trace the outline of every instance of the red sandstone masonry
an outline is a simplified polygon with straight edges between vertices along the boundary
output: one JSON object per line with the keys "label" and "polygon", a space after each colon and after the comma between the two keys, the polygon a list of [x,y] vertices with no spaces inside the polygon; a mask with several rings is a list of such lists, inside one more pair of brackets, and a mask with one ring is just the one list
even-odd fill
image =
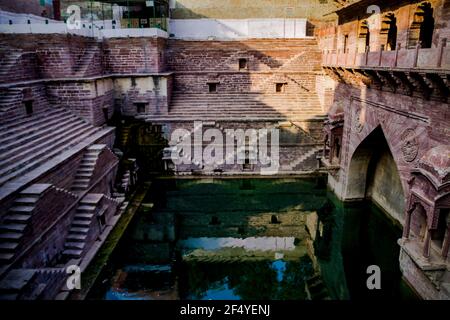
{"label": "red sandstone masonry", "polygon": [[[44,193],[37,203],[36,207],[28,224],[29,229],[25,234],[21,241],[20,247],[17,248],[17,252],[19,253],[34,241],[41,236],[44,230],[46,229],[60,217],[62,213],[70,207],[76,200],[76,196],[59,189],[52,187]],[[39,252],[37,250],[34,261],[27,261],[27,257],[22,261],[22,265],[26,267],[44,267],[57,258],[61,249],[62,240],[58,241],[59,238],[64,238],[64,234],[68,230],[61,228],[65,224],[59,224],[54,239],[55,241],[51,243],[47,241],[47,250]],[[34,255],[29,255],[30,257]]]}
{"label": "red sandstone masonry", "polygon": [[157,73],[165,70],[165,61],[163,52],[165,48],[165,39],[159,38],[112,38],[104,41],[104,57],[105,69],[107,73],[118,74],[145,73]]}
{"label": "red sandstone masonry", "polygon": [[[410,177],[410,173],[420,158],[433,146],[442,144],[446,145],[450,139],[450,130],[448,125],[450,121],[450,112],[447,104],[434,101],[427,101],[416,97],[412,97],[370,89],[365,89],[363,96],[361,89],[347,85],[339,84],[335,94],[335,101],[342,103],[345,114],[345,122],[343,142],[343,154],[348,156],[343,156],[340,163],[342,170],[341,181],[345,181],[347,170],[353,153],[366,136],[380,124],[399,170],[405,195],[409,193],[409,186],[407,182]],[[360,107],[360,103],[356,102],[350,105],[351,96],[361,97],[370,102],[381,104],[385,106],[392,107],[396,110],[420,115],[429,120],[429,123],[418,121],[410,117],[396,114],[383,109],[369,106],[366,110],[364,126],[361,133],[356,132],[352,122],[355,113]],[[414,162],[406,162],[403,156],[401,135],[408,129],[412,129],[417,133],[418,154]]]}

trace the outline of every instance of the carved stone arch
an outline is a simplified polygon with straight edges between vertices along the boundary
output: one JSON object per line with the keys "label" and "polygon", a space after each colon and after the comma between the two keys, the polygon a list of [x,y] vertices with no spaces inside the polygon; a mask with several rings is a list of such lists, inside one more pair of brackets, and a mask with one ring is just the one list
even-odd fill
{"label": "carved stone arch", "polygon": [[402,182],[398,165],[381,125],[378,125],[364,138],[352,154],[347,171],[347,180],[345,184],[345,200],[357,200],[369,198],[385,209],[393,218],[403,224],[405,205],[405,200],[401,195],[405,195],[405,188]]}
{"label": "carved stone arch", "polygon": [[381,45],[384,46],[385,50],[388,51],[395,50],[397,43],[397,19],[394,13],[390,12],[383,15],[382,20],[379,40]]}
{"label": "carved stone arch", "polygon": [[358,39],[358,53],[363,53],[367,51],[368,50],[370,51],[370,40],[370,32],[369,25],[367,20],[363,20],[359,22]]}
{"label": "carved stone arch", "polygon": [[434,13],[434,8],[430,2],[423,2],[418,4],[412,18],[412,22],[410,26],[408,37],[408,48],[414,48],[420,41],[423,48],[431,48],[432,44],[433,34],[435,26]]}

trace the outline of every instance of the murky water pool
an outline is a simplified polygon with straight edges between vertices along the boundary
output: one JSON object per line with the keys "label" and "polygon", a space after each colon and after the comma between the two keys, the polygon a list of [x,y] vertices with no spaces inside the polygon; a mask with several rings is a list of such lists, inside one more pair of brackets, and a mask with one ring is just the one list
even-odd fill
{"label": "murky water pool", "polygon": [[[415,295],[402,280],[398,262],[399,248],[396,242],[401,236],[401,230],[371,203],[343,204],[327,192],[324,178],[306,179],[163,179],[154,181],[146,198],[90,295],[89,299],[128,300],[163,300],[172,299],[195,300],[214,300],[269,299],[273,300],[338,299],[414,299]],[[381,268],[381,290],[369,290],[366,283],[368,276],[366,268],[375,264]]]}

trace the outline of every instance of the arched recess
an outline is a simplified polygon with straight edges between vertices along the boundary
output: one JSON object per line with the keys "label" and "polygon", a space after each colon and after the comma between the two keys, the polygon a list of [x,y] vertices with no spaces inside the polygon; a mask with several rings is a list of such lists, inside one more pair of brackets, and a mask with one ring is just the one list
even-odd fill
{"label": "arched recess", "polygon": [[402,223],[405,207],[405,196],[397,165],[393,157],[381,126],[378,126],[358,147],[353,154],[348,171],[347,178],[345,200],[355,200],[370,199],[375,202],[392,216],[392,217]]}
{"label": "arched recess", "polygon": [[387,51],[391,51],[396,49],[397,39],[397,20],[396,16],[392,13],[387,13],[387,14],[383,16],[382,25],[382,27],[380,31],[380,43],[385,46],[385,50]]}
{"label": "arched recess", "polygon": [[[412,245],[422,250],[422,254],[425,258],[429,258],[434,252],[435,259],[442,259],[444,262],[448,256],[450,245],[450,146],[446,145],[439,145],[428,150],[419,161],[416,167],[411,170],[412,177],[409,181],[410,187],[410,191],[403,235],[405,245]],[[423,227],[426,223],[426,231],[424,235]],[[422,212],[420,215],[417,211],[419,207]],[[424,212],[426,217],[424,222]]]}
{"label": "arched recess", "polygon": [[358,35],[358,53],[365,53],[366,51],[370,51],[370,33],[369,26],[367,20],[360,21],[360,25]]}
{"label": "arched recess", "polygon": [[431,48],[432,44],[433,34],[435,26],[435,20],[433,16],[434,12],[432,5],[428,1],[420,4],[414,14],[412,23],[409,31],[408,44],[409,48],[414,48],[421,41],[421,48]]}

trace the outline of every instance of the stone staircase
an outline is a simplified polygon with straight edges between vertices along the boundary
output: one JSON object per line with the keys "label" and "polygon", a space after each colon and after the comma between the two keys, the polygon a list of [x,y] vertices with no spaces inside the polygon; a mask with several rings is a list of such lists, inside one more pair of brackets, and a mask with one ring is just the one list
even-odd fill
{"label": "stone staircase", "polygon": [[0,283],[0,300],[48,300],[55,294],[58,292],[67,275],[63,268],[42,268],[38,269],[13,269],[4,277]]}
{"label": "stone staircase", "polygon": [[298,167],[299,167],[307,160],[311,157],[316,155],[317,153],[323,149],[323,147],[319,146],[318,147],[314,147],[299,158],[293,162],[288,164],[282,164],[281,166],[281,170],[284,171],[296,171]]}
{"label": "stone staircase", "polygon": [[183,93],[178,92],[173,94],[169,115],[143,115],[137,117],[146,119],[150,121],[174,121],[178,120],[185,121],[201,120],[244,121],[248,120],[255,121],[271,121],[294,120],[298,121],[318,118],[324,116],[317,95],[313,93],[285,94],[238,93]]}
{"label": "stone staircase", "polygon": [[12,117],[0,120],[0,186],[12,180],[22,177],[27,173],[44,165],[48,165],[48,161],[55,158],[62,153],[82,142],[98,135],[98,140],[111,128],[102,128],[93,126],[81,118],[72,114],[67,110],[60,108],[53,108],[49,107],[41,112],[26,116],[20,116]]}
{"label": "stone staircase", "polygon": [[10,72],[12,72],[11,68],[15,65],[23,53],[22,50],[11,50],[11,48],[0,48],[1,52],[6,51],[2,56],[3,56],[0,62],[0,79],[2,79],[7,76]]}
{"label": "stone staircase", "polygon": [[0,273],[4,271],[3,269],[12,263],[25,250],[24,246],[36,239],[35,228],[35,223],[39,224],[40,219],[35,217],[49,214],[47,210],[43,210],[40,201],[46,204],[50,201],[54,201],[55,198],[60,199],[63,204],[53,204],[54,208],[63,207],[68,204],[77,199],[76,195],[66,190],[58,188],[50,184],[33,184],[18,194],[9,210],[2,215],[2,222],[0,225]]}
{"label": "stone staircase", "polygon": [[17,253],[17,250],[26,231],[29,227],[29,223],[35,209],[37,203],[42,195],[52,185],[44,184],[35,184],[21,192],[8,212],[3,220],[3,222],[0,226],[0,264],[7,264],[13,260]]}
{"label": "stone staircase", "polygon": [[90,184],[98,158],[101,152],[107,146],[100,144],[98,145],[93,145],[86,149],[85,153],[78,169],[75,175],[75,178],[71,188],[71,192],[79,193],[87,190]]}
{"label": "stone staircase", "polygon": [[84,50],[82,54],[79,55],[73,68],[74,75],[77,77],[81,77],[86,76],[87,72],[88,72],[90,67],[92,67],[92,63],[96,55],[99,56],[101,54],[99,46],[95,44],[88,47]]}
{"label": "stone staircase", "polygon": [[96,219],[96,212],[103,195],[101,194],[87,194],[79,203],[77,209],[70,227],[69,233],[66,240],[65,249],[62,254],[69,259],[77,258],[78,259],[82,257],[86,243],[88,240],[88,236],[92,225]]}
{"label": "stone staircase", "polygon": [[13,110],[17,105],[17,101],[21,101],[22,95],[22,89],[20,88],[10,88],[6,89],[2,89],[0,92],[0,115],[3,115]]}

